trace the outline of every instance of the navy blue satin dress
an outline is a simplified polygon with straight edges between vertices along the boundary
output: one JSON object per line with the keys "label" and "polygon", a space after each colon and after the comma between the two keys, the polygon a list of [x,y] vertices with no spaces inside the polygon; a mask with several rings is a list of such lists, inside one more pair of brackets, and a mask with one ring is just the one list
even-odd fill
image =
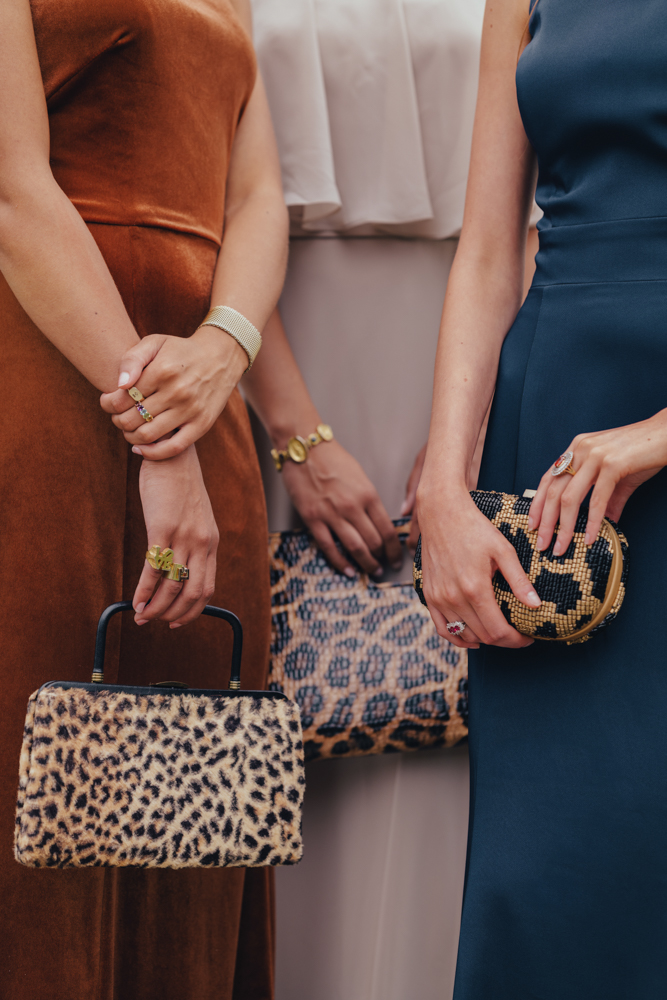
{"label": "navy blue satin dress", "polygon": [[[664,470],[634,493],[620,521],[631,547],[627,597],[617,620],[582,646],[540,643],[519,651],[485,647],[470,655],[471,827],[455,1000],[659,1000],[667,995],[667,476]],[[519,494],[538,485],[540,477],[576,434],[634,423],[667,407],[667,0],[539,0],[531,20],[532,38],[517,67],[518,98],[525,128],[539,160],[538,202],[544,210],[536,272],[530,293],[504,343],[479,487]]]}

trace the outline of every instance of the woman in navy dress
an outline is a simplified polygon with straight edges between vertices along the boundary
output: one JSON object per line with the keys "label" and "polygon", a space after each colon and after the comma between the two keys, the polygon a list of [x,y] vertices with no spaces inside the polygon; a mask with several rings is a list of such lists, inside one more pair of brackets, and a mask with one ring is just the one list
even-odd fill
{"label": "woman in navy dress", "polygon": [[[459,643],[470,648],[471,827],[455,999],[467,1000],[655,1000],[667,990],[667,473],[667,73],[667,4],[662,0],[539,0],[529,17],[528,0],[490,1],[486,14],[477,118],[465,221],[443,314],[431,432],[417,506],[423,535],[425,595],[441,635],[456,620],[467,623]],[[618,619],[584,645],[532,642],[509,627],[494,601],[490,577],[499,567],[522,602],[533,607],[539,602],[510,545],[470,501],[464,484],[479,427],[494,390],[495,394],[479,487],[517,494],[540,487],[531,511],[542,549],[559,530],[556,554],[567,547],[580,504],[589,507],[589,536],[593,540],[605,511],[628,535],[631,562],[627,597]],[[536,276],[520,312],[522,249],[536,171],[538,204],[543,208]],[[552,478],[549,466],[569,449],[575,474]]]}

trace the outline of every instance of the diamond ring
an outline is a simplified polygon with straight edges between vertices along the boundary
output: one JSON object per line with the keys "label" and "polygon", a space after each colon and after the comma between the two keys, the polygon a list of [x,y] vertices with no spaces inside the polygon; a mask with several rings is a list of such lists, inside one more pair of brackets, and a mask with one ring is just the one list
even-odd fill
{"label": "diamond ring", "polygon": [[575,475],[575,471],[572,465],[573,457],[573,451],[567,451],[560,456],[551,468],[551,472],[552,476],[559,476],[564,473]]}
{"label": "diamond ring", "polygon": [[461,621],[453,621],[455,622],[447,623],[446,627],[449,634],[453,636],[460,636],[467,627],[465,623]]}

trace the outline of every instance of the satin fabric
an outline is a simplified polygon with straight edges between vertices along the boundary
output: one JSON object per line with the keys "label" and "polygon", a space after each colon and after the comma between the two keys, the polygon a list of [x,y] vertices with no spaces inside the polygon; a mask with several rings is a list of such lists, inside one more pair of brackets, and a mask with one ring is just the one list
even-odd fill
{"label": "satin fabric", "polygon": [[285,192],[295,232],[379,232],[433,239],[456,236],[461,226],[477,87],[483,0],[253,0],[255,41],[278,139]]}
{"label": "satin fabric", "polygon": [[[571,647],[541,642],[519,651],[487,647],[470,653],[471,828],[455,998],[461,1000],[536,998],[543,1000],[650,1000],[663,994],[667,973],[667,868],[663,843],[667,819],[665,630],[667,579],[665,509],[667,475],[664,470],[635,491],[619,520],[631,548],[627,597],[616,621],[585,644]],[[504,343],[480,479],[480,488],[519,493],[536,487],[543,473],[576,435],[642,421],[667,406],[665,317],[667,308],[667,133],[666,10],[660,0],[589,0],[538,0],[531,23],[532,39],[518,63],[517,86],[521,114],[540,163],[537,199],[544,212],[533,287]]]}
{"label": "satin fabric", "polygon": [[[99,405],[99,394],[29,321],[4,280],[0,278],[0,341],[6,377],[0,431],[0,519],[4,565],[0,599],[3,709],[0,724],[0,940],[0,995],[20,1000],[181,1000],[185,997],[264,1000],[273,996],[272,882],[266,870],[29,870],[12,860],[12,841],[20,746],[27,698],[40,684],[53,679],[90,681],[97,617],[107,604],[132,595],[142,567],[146,536],[138,491],[139,461]],[[190,334],[207,312],[222,228],[226,171],[235,128],[253,86],[255,70],[251,44],[227,0],[34,0],[33,17],[50,118],[53,173],[89,225],[139,333]],[[245,628],[242,681],[249,688],[263,688],[268,657],[269,602],[265,504],[245,406],[236,391],[219,420],[196,446],[221,536],[216,589],[212,602],[237,612]],[[220,623],[206,618],[175,632],[158,623],[136,628],[130,616],[110,626],[106,679],[141,684],[174,677],[207,688],[227,685],[232,640]]]}

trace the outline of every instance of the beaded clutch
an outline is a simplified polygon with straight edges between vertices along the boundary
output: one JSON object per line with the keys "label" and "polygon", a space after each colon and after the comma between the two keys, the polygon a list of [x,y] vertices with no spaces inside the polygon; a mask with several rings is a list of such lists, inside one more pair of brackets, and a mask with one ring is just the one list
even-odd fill
{"label": "beaded clutch", "polygon": [[[411,583],[375,583],[363,574],[352,580],[333,569],[305,531],[287,531],[270,535],[272,591],[272,640],[269,690],[283,692],[300,707],[306,760],[396,752],[454,745],[467,736],[467,654],[437,634],[427,610],[419,602]],[[404,541],[407,534],[406,519],[394,522]]]}
{"label": "beaded clutch", "polygon": [[[501,573],[497,571],[492,581],[496,599],[507,621],[518,631],[536,639],[564,641],[568,644],[585,642],[597,631],[615,618],[624,600],[628,569],[628,546],[625,537],[609,519],[604,518],[597,539],[588,547],[584,540],[588,511],[580,511],[573,538],[565,553],[555,557],[553,550],[556,534],[547,549],[541,552],[536,550],[536,532],[528,531],[528,518],[532,499],[494,492],[472,491],[471,496],[480,511],[501,531],[514,547],[524,570],[533,584],[542,602],[538,609],[530,609],[517,600]],[[414,561],[414,586],[423,604],[421,546],[420,538]]]}

